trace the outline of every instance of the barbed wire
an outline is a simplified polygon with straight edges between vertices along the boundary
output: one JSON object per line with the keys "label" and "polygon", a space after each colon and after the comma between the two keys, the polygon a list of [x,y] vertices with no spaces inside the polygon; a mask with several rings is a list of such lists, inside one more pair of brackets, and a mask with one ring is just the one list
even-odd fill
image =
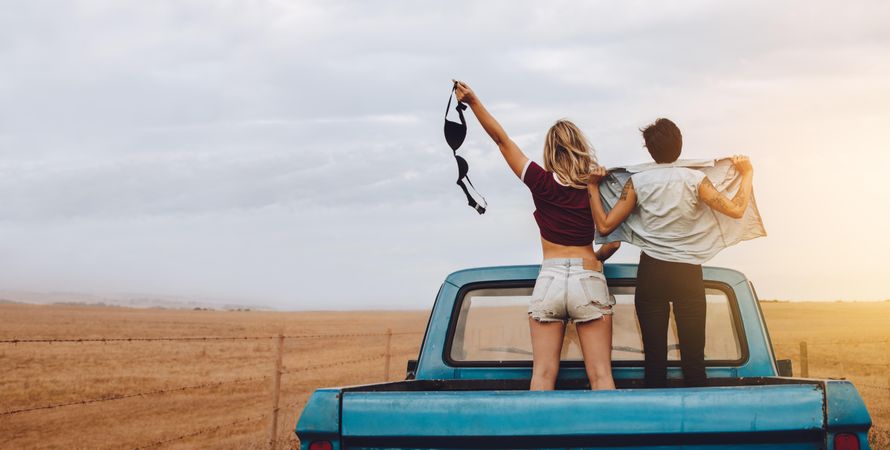
{"label": "barbed wire", "polygon": [[[20,339],[16,338],[0,340],[0,344],[14,344],[51,343],[95,343],[126,342],[169,342],[184,341],[188,342],[201,341],[226,341],[249,340],[265,340],[278,338],[277,334],[269,336],[235,336],[231,337],[219,336],[177,337],[128,337],[106,338],[30,338]],[[284,335],[284,339],[340,338],[351,337],[387,336],[389,333],[346,333],[344,334],[320,334],[298,335]],[[392,332],[391,335],[406,335],[421,334],[421,331]]]}
{"label": "barbed wire", "polygon": [[890,439],[890,427],[885,427],[880,425],[874,424],[871,426],[872,435],[878,436],[876,435],[881,435],[889,439]]}
{"label": "barbed wire", "polygon": [[12,339],[0,340],[0,344],[19,344],[42,343],[93,343],[100,342],[104,343],[113,342],[151,342],[174,341],[223,341],[246,340],[262,340],[274,338],[276,336],[242,336],[240,337],[159,337],[155,338],[141,337],[101,338],[82,338],[60,339],[51,338],[39,339]]}
{"label": "barbed wire", "polygon": [[283,406],[283,408],[290,408],[301,405],[305,405],[307,401],[308,400],[304,399],[298,401],[289,403]]}
{"label": "barbed wire", "polygon": [[868,388],[875,389],[890,391],[890,387],[886,386],[882,386],[866,384],[858,383],[854,383],[854,386],[859,387],[864,387]]}
{"label": "barbed wire", "polygon": [[[137,450],[142,450],[156,447],[215,431],[228,427],[239,425],[247,423],[256,422],[266,419],[270,414],[266,413],[258,416],[247,417],[223,424],[204,428],[174,437],[157,441],[134,448]],[[308,399],[304,398],[296,401],[285,404],[280,406],[281,410],[307,404]],[[295,437],[287,437],[286,440],[295,440]],[[248,379],[234,381],[243,381]]]}
{"label": "barbed wire", "polygon": [[289,374],[303,372],[325,368],[335,367],[364,362],[372,361],[385,358],[385,353],[371,357],[344,361],[340,361],[332,363],[310,366],[306,366],[282,371],[282,374]]}
{"label": "barbed wire", "polygon": [[[299,444],[299,440],[294,433],[293,430],[296,424],[297,417],[282,416],[279,418],[285,420],[293,426],[286,426],[283,438],[281,435],[276,437],[276,443],[288,445],[289,444]],[[280,406],[280,409],[285,410],[306,404],[308,399],[302,399],[294,402],[288,403]]]}
{"label": "barbed wire", "polygon": [[264,414],[259,416],[253,416],[236,420],[228,423],[202,429],[182,435],[150,443],[136,448],[136,450],[142,450],[160,446],[170,443],[183,440],[187,438],[196,436],[221,429],[223,428],[251,422],[260,421],[266,418],[269,414]]}
{"label": "barbed wire", "polygon": [[394,336],[399,335],[413,335],[422,334],[422,331],[401,331],[403,332],[381,333],[359,333],[337,334],[323,334],[301,335],[286,335],[284,339],[301,339],[312,338],[341,337],[357,337],[386,336],[390,334]]}
{"label": "barbed wire", "polygon": [[880,363],[859,361],[843,359],[828,359],[823,361],[819,361],[816,365],[823,366],[834,364],[850,365],[857,366],[872,366],[884,368],[889,365],[886,363]]}
{"label": "barbed wire", "polygon": [[[332,363],[300,367],[289,370],[283,370],[281,374],[286,374],[310,371],[319,369],[335,367],[364,362],[373,361],[387,357],[385,353],[369,357],[352,360],[340,361]],[[417,353],[417,350],[410,350],[396,353],[390,353],[389,357],[403,356]]]}
{"label": "barbed wire", "polygon": [[[160,337],[123,337],[101,338],[16,338],[0,339],[0,344],[68,343],[102,343],[125,342],[175,342],[179,341],[186,342],[256,340],[268,340],[278,338],[277,334],[266,336],[230,336]],[[346,338],[355,337],[378,337],[387,336],[389,333],[380,332],[376,333],[346,333],[324,334],[284,335],[284,339]],[[890,339],[883,340],[835,341],[802,340],[809,345],[846,345],[890,343]],[[424,331],[399,331],[389,334],[394,336],[401,335],[419,335]]]}
{"label": "barbed wire", "polygon": [[[25,408],[0,412],[0,416],[11,415],[35,411],[53,409],[69,406],[91,404],[118,400],[130,398],[164,394],[184,391],[252,381],[268,380],[271,376],[254,377],[184,386],[170,389],[163,389],[151,391],[128,394],[114,395],[97,398]],[[310,366],[306,366],[282,371],[282,374],[288,374],[341,366],[378,360],[386,357],[386,354],[380,354],[371,357]],[[409,352],[393,353],[389,356],[400,356],[415,352],[410,350]]]}
{"label": "barbed wire", "polygon": [[255,377],[230,380],[178,387],[169,389],[162,389],[151,391],[127,394],[113,395],[97,398],[61,403],[11,410],[0,412],[0,416],[5,416],[35,411],[53,409],[76,405],[82,405],[127,399],[130,398],[164,394],[219,386],[229,384],[233,384],[253,381],[268,380],[270,376]]}
{"label": "barbed wire", "polygon": [[799,342],[804,342],[808,345],[842,345],[857,344],[886,343],[890,343],[890,339],[870,340],[841,341],[824,341],[814,340],[812,341],[804,339]]}

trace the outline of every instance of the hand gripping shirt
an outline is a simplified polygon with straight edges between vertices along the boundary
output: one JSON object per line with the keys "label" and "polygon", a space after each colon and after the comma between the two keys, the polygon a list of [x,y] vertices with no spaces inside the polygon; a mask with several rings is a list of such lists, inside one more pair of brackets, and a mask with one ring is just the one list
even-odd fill
{"label": "hand gripping shirt", "polygon": [[596,235],[596,243],[623,241],[636,246],[651,257],[665,261],[695,264],[704,264],[723,249],[744,240],[767,235],[753,195],[743,217],[736,219],[715,211],[698,199],[698,187],[706,176],[718,191],[732,199],[741,184],[742,177],[729,158],[714,160],[683,160],[668,164],[653,163],[613,168],[600,185],[601,198],[607,211],[615,205],[627,180],[632,178],[637,198],[636,207],[623,223],[608,236]]}

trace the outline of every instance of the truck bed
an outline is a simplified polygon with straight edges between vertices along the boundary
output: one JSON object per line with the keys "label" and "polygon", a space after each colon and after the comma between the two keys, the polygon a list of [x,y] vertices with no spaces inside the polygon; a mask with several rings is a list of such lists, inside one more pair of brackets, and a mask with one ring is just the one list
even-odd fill
{"label": "truck bed", "polygon": [[639,448],[689,446],[726,449],[738,445],[806,449],[824,447],[824,386],[820,381],[766,377],[762,378],[714,379],[711,387],[680,389],[641,389],[638,381],[621,380],[617,391],[588,391],[581,380],[563,380],[555,392],[528,392],[528,380],[412,380],[347,388],[342,390],[341,430],[344,448],[543,448],[635,446]]}
{"label": "truck bed", "polygon": [[[447,379],[445,380],[404,380],[392,382],[363,385],[342,388],[342,392],[392,392],[431,391],[488,391],[492,390],[503,391],[519,390],[526,392],[529,388],[530,379]],[[745,377],[741,378],[712,378],[708,380],[710,387],[775,385],[792,384],[796,385],[809,384],[820,386],[824,385],[824,381],[816,379],[788,378],[783,377]],[[557,381],[556,390],[589,390],[588,379],[561,379]],[[643,380],[635,379],[615,379],[617,389],[644,389]],[[682,387],[681,380],[668,379],[669,388],[675,388]]]}

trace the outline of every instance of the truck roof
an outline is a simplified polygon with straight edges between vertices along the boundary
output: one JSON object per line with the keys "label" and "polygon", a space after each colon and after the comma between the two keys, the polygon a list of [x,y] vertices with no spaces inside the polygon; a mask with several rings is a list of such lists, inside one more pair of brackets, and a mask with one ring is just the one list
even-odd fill
{"label": "truck roof", "polygon": [[[533,265],[517,265],[481,267],[464,269],[453,272],[446,278],[445,282],[459,287],[468,283],[484,281],[535,279],[540,269],[540,264]],[[704,266],[703,270],[704,280],[719,281],[732,286],[747,280],[744,274],[736,270],[722,267]],[[637,274],[637,264],[621,263],[619,264],[604,264],[604,273],[607,279],[635,279]]]}

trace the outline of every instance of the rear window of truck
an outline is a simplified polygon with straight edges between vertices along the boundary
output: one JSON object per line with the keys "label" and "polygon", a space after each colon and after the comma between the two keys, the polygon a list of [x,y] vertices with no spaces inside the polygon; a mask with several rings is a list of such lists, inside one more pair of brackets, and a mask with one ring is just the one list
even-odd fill
{"label": "rear window of truck", "polygon": [[[514,283],[487,284],[462,290],[451,326],[446,353],[448,361],[455,365],[472,365],[482,363],[497,365],[529,365],[532,357],[527,311],[534,280],[523,286]],[[735,298],[730,287],[720,283],[706,282],[707,307],[705,356],[708,365],[731,365],[741,363],[746,356],[741,344],[740,322]],[[613,311],[613,336],[612,359],[616,366],[628,366],[643,365],[642,341],[633,301],[635,288],[630,280],[610,280],[610,291],[616,301]],[[583,361],[575,326],[569,323],[566,330],[561,357],[563,361]],[[678,362],[680,358],[676,325],[672,315],[670,321],[668,341],[668,360]]]}

